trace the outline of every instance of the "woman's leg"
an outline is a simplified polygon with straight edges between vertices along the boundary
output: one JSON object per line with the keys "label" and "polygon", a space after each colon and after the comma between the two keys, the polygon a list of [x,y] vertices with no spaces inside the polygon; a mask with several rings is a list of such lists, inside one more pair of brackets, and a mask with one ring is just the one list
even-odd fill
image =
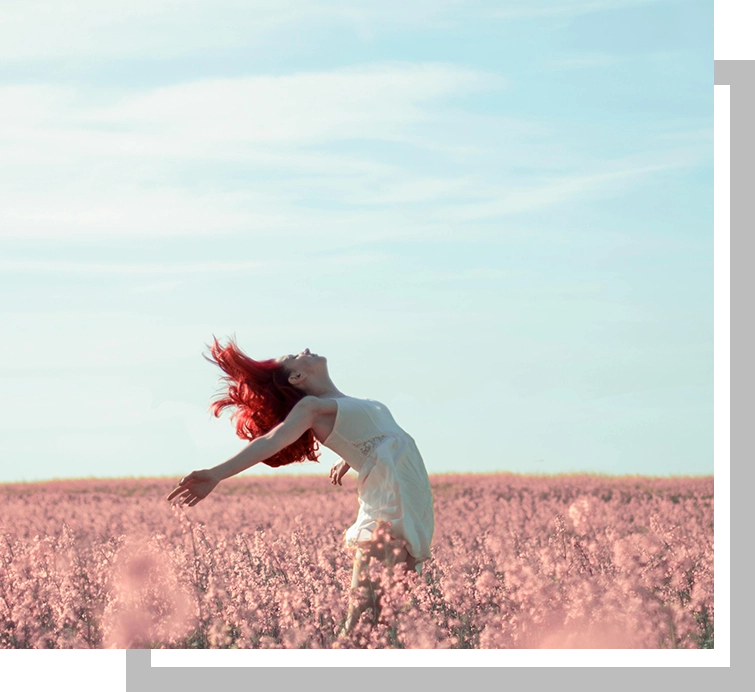
{"label": "woman's leg", "polygon": [[416,571],[417,569],[418,562],[407,550],[405,546],[403,546],[399,553],[389,559],[384,560],[384,563],[389,566],[394,565],[405,564],[406,569],[409,571]]}
{"label": "woman's leg", "polygon": [[[372,609],[375,623],[378,619],[380,614],[379,598],[375,588],[376,584],[369,579],[367,574],[370,558],[375,557],[387,567],[403,564],[408,571],[416,570],[418,562],[407,550],[403,545],[398,553],[394,553],[390,546],[386,546],[382,549],[378,549],[376,541],[359,543],[355,553],[352,575],[350,602],[346,621],[341,632],[343,634],[349,633],[357,623],[361,615],[368,609]],[[365,593],[360,595],[360,588],[364,589]]]}
{"label": "woman's leg", "polygon": [[[376,609],[376,600],[374,586],[366,576],[370,558],[370,549],[365,546],[356,548],[352,573],[351,588],[347,618],[342,630],[343,635],[349,633],[357,623],[362,613],[369,608]],[[360,587],[364,587],[366,591],[365,596],[359,595]]]}

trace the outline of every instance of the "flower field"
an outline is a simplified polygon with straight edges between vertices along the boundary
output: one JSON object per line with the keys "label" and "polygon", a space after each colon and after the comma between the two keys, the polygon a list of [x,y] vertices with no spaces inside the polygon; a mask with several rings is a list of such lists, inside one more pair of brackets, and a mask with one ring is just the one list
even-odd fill
{"label": "flower field", "polygon": [[342,546],[342,533],[357,516],[356,482],[352,473],[334,488],[321,468],[321,475],[305,477],[243,477],[226,480],[206,499],[190,510],[171,506],[165,499],[177,479],[80,480],[0,486],[0,648],[160,648],[164,647],[315,648],[705,648],[713,647],[713,478],[663,479],[578,476],[530,477],[504,474],[431,476],[437,514],[432,560],[424,564],[421,576],[372,564],[369,573],[379,596],[379,612],[368,611],[348,636],[336,636],[347,612],[352,556]]}

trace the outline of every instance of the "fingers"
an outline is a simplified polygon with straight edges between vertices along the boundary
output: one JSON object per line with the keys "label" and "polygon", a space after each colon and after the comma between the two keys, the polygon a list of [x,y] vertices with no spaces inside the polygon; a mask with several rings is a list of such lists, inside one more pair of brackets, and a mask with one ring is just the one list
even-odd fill
{"label": "fingers", "polygon": [[342,479],[351,467],[344,461],[342,460],[333,465],[330,471],[330,477],[332,485],[337,485],[342,486]]}
{"label": "fingers", "polygon": [[196,472],[192,472],[180,480],[176,488],[170,493],[166,499],[169,501],[186,490],[188,486],[195,482],[196,478],[195,477]]}
{"label": "fingers", "polygon": [[341,459],[333,465],[330,471],[331,484],[342,486],[341,480],[350,467],[346,463],[343,459]]}
{"label": "fingers", "polygon": [[198,496],[193,488],[186,484],[177,486],[168,496],[166,500],[170,501],[178,497],[176,504],[186,504],[189,500]]}
{"label": "fingers", "polygon": [[168,495],[167,500],[170,501],[180,494],[182,494],[186,489],[185,487],[179,486],[176,488]]}
{"label": "fingers", "polygon": [[193,496],[192,492],[186,489],[178,489],[178,491],[175,491],[169,496],[169,500],[177,498],[176,503],[179,504],[184,503],[188,497]]}
{"label": "fingers", "polygon": [[182,505],[188,507],[192,507],[194,506],[205,497],[201,496],[187,490],[184,494],[179,497],[175,504]]}
{"label": "fingers", "polygon": [[188,490],[187,486],[191,483],[186,483],[182,482],[168,495],[167,500],[169,501],[178,495]]}

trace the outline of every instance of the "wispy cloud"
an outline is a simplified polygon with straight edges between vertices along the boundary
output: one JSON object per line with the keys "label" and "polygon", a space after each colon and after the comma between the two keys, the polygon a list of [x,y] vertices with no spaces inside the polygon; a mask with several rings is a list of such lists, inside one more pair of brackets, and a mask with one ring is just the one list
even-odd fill
{"label": "wispy cloud", "polygon": [[481,20],[515,21],[523,19],[573,16],[644,4],[656,0],[529,0],[515,4],[475,0],[414,0],[410,4],[397,0],[387,0],[377,3],[367,0],[290,0],[286,2],[271,0],[183,0],[179,3],[168,0],[80,0],[75,3],[51,3],[38,0],[4,0],[0,14],[0,62],[34,61],[59,58],[97,58],[104,59],[145,58],[168,59],[203,52],[230,52],[243,46],[256,45],[262,48],[288,38],[296,31],[301,31],[301,41],[316,27],[326,26],[344,28],[369,41],[381,33],[412,29],[425,32],[457,26],[474,18]]}
{"label": "wispy cloud", "polygon": [[[330,71],[201,80],[110,96],[86,89],[48,85],[4,86],[0,98],[7,106],[0,115],[0,204],[4,210],[0,237],[78,239],[227,235],[317,237],[328,247],[349,244],[356,228],[362,241],[395,238],[433,239],[455,235],[458,222],[529,211],[596,194],[621,194],[622,187],[679,163],[677,152],[654,152],[652,161],[587,161],[584,154],[565,145],[551,123],[446,106],[449,99],[477,93],[505,92],[507,81],[502,75],[445,63],[379,63]],[[449,162],[445,169],[437,167],[438,159]],[[687,166],[700,160],[688,155]]]}
{"label": "wispy cloud", "polygon": [[[0,115],[0,201],[5,211],[1,234],[12,237],[100,237],[290,231],[302,228],[303,215],[294,206],[304,198],[335,199],[351,190],[355,179],[366,185],[401,174],[401,166],[372,153],[342,154],[324,147],[338,142],[396,142],[404,146],[433,146],[423,140],[422,128],[441,120],[432,106],[447,97],[504,87],[506,81],[497,75],[446,64],[410,64],[392,63],[321,72],[206,80],[140,91],[104,104],[100,92],[55,86],[7,86],[0,88],[0,98],[7,106]],[[207,173],[208,167],[226,165],[223,184]],[[318,212],[307,212],[308,229],[316,228]],[[439,142],[437,147],[458,154],[455,143]],[[334,225],[354,222],[346,213]],[[334,226],[331,213],[325,223]]]}
{"label": "wispy cloud", "polygon": [[[231,152],[216,148],[232,142],[242,146],[248,144],[300,144],[358,137],[382,139],[408,126],[435,120],[428,104],[439,99],[504,88],[507,81],[499,74],[442,63],[373,63],[326,72],[303,72],[287,75],[265,75],[231,78],[205,79],[128,93],[104,102],[100,90],[48,85],[7,85],[0,87],[0,96],[4,103],[1,125],[15,128],[13,141],[18,145],[31,144],[31,136],[44,145],[64,149],[68,140],[73,137],[70,149],[80,146],[82,135],[94,154],[107,147],[114,154],[142,156],[162,140],[163,144],[156,152],[189,158],[217,154],[224,156]],[[184,146],[199,137],[196,147]]]}
{"label": "wispy cloud", "polygon": [[165,58],[179,56],[203,49],[238,46],[250,41],[261,40],[267,33],[283,26],[309,21],[319,16],[327,16],[328,12],[323,3],[307,0],[279,3],[269,0],[246,2],[239,0],[183,0],[179,4],[168,0],[116,0],[104,3],[93,0],[80,0],[76,3],[49,3],[36,0],[4,0],[0,24],[0,60],[38,60],[42,58],[75,57],[127,57],[148,56]]}
{"label": "wispy cloud", "polygon": [[456,285],[462,285],[468,282],[483,281],[497,281],[505,277],[509,277],[520,273],[520,270],[512,269],[502,269],[487,267],[477,267],[458,271],[422,271],[414,273],[409,280],[410,283],[435,285],[441,283],[452,283]]}
{"label": "wispy cloud", "polygon": [[[253,272],[255,276],[268,275],[278,275],[283,272],[309,269],[313,266],[313,258],[293,258],[287,257],[279,260],[179,262],[132,263],[128,262],[96,262],[74,261],[62,259],[30,259],[4,260],[0,261],[0,271],[7,273],[30,274],[53,274],[74,275],[78,277],[114,277],[185,276],[216,273],[227,274]],[[370,254],[337,256],[317,258],[318,271],[331,270],[340,267],[349,267],[368,264],[373,265],[386,257],[382,254],[376,252]]]}
{"label": "wispy cloud", "polygon": [[628,57],[608,54],[592,54],[590,55],[584,55],[554,59],[541,63],[541,69],[554,71],[582,69],[601,67],[611,67],[628,61]]}
{"label": "wispy cloud", "polygon": [[460,203],[451,208],[443,209],[439,214],[442,218],[459,222],[485,219],[540,210],[570,201],[586,201],[602,197],[611,197],[619,195],[634,183],[647,180],[648,176],[665,171],[699,163],[700,158],[683,152],[681,156],[671,156],[666,160],[652,164],[616,169],[615,163],[604,162],[601,170],[590,174],[578,173],[543,180],[524,185],[518,184],[499,186],[497,190],[488,190],[488,199],[467,204]]}
{"label": "wispy cloud", "polygon": [[[390,63],[365,65],[326,72],[297,73],[292,75],[207,79],[139,91],[104,104],[98,91],[46,85],[0,86],[0,99],[5,104],[0,123],[4,161],[52,162],[73,155],[85,162],[87,156],[111,159],[152,159],[163,156],[182,161],[245,160],[259,158],[261,163],[275,163],[276,147],[307,146],[331,141],[404,139],[439,119],[432,107],[433,102],[476,92],[503,89],[507,83],[499,74],[447,64]],[[344,165],[346,156],[334,160],[335,165]]]}
{"label": "wispy cloud", "polygon": [[[506,20],[568,17],[620,9],[628,7],[646,5],[651,3],[658,4],[658,0],[565,0],[557,2],[553,0],[530,0],[514,5],[507,3],[507,7],[488,9],[489,17]],[[668,3],[675,2],[679,0],[664,0]]]}

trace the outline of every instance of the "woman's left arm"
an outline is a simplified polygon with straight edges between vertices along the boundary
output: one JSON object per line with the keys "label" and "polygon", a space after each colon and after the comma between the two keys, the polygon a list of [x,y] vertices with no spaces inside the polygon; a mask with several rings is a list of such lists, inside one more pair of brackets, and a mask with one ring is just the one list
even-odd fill
{"label": "woman's left arm", "polygon": [[[229,460],[210,469],[193,472],[180,481],[176,489],[168,496],[169,500],[176,496],[186,490],[191,490],[193,484],[201,482],[202,486],[199,493],[189,493],[190,500],[198,501],[207,495],[220,481],[233,476],[273,456],[283,449],[297,440],[313,425],[321,407],[321,401],[315,396],[306,396],[296,404],[284,421],[267,433],[252,441],[242,450]],[[183,492],[183,497],[188,494]]]}
{"label": "woman's left arm", "polygon": [[284,421],[264,435],[252,441],[249,445],[236,455],[227,461],[211,469],[213,473],[219,480],[223,480],[239,473],[273,456],[297,440],[313,425],[318,414],[321,403],[317,397],[311,396],[306,396],[295,405]]}

